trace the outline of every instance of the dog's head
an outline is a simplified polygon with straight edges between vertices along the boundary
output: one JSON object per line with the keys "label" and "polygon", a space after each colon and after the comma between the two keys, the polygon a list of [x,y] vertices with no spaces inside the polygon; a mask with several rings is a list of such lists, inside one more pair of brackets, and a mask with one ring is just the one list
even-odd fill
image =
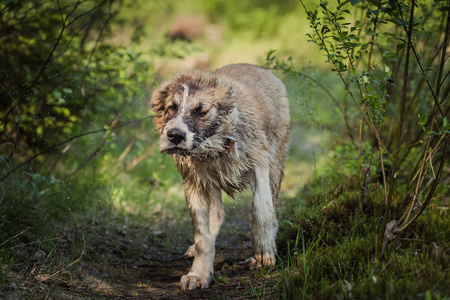
{"label": "dog's head", "polygon": [[230,113],[234,107],[234,101],[232,95],[232,88],[222,83],[213,75],[197,72],[192,72],[177,76],[176,78],[161,85],[153,94],[150,103],[155,113],[154,121],[156,129],[160,134],[160,151],[170,154],[195,155],[204,157],[216,155],[225,148],[223,139],[224,135],[229,134]]}

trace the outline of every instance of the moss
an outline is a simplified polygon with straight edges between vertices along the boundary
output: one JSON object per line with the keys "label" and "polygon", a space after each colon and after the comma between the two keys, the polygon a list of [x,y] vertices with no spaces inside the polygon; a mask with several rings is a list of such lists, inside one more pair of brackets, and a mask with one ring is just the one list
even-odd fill
{"label": "moss", "polygon": [[[278,245],[284,261],[281,265],[278,287],[279,296],[283,298],[324,299],[440,299],[450,295],[448,284],[450,277],[448,270],[449,258],[448,229],[450,224],[446,215],[439,209],[437,204],[432,204],[410,229],[389,245],[382,258],[378,260],[375,254],[382,217],[383,198],[379,187],[371,188],[366,206],[362,213],[356,214],[361,193],[356,189],[349,186],[337,193],[335,188],[331,188],[325,199],[319,189],[306,187],[306,197],[302,199],[294,198],[287,203],[288,211],[297,212],[288,216],[281,223]],[[301,203],[301,209],[291,209]],[[395,216],[394,205],[390,211]]]}

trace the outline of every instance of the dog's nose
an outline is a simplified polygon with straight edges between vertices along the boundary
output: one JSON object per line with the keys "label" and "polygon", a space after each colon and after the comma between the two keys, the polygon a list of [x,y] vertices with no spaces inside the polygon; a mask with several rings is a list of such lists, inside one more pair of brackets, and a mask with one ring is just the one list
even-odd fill
{"label": "dog's nose", "polygon": [[186,140],[186,136],[185,132],[177,128],[172,128],[167,132],[167,136],[170,142],[175,143],[173,144],[177,145]]}

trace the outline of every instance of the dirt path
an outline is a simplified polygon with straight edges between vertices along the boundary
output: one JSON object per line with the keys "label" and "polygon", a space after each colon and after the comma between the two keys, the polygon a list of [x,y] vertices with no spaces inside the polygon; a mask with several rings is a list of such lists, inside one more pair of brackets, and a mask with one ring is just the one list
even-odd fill
{"label": "dirt path", "polygon": [[[255,298],[255,292],[265,295],[264,298],[271,298],[268,287],[273,284],[267,271],[251,271],[242,262],[250,256],[252,251],[249,233],[249,224],[250,208],[229,206],[226,209],[226,219],[216,243],[216,257],[214,267],[215,273],[210,288],[203,290],[181,291],[178,284],[182,275],[187,274],[192,263],[182,255],[192,242],[192,235],[188,218],[183,218],[173,229],[168,225],[166,230],[152,231],[153,226],[145,226],[125,220],[95,220],[85,223],[79,222],[77,226],[69,225],[60,228],[60,237],[52,248],[34,244],[18,248],[16,259],[9,272],[10,284],[0,289],[1,299],[149,299],[244,299]],[[176,239],[171,242],[175,235]]]}
{"label": "dirt path", "polygon": [[[187,274],[192,262],[183,256],[184,248],[173,249],[175,252],[164,255],[158,259],[151,259],[142,263],[128,266],[126,279],[127,283],[120,286],[132,287],[124,289],[123,299],[140,299],[144,298],[155,299],[245,299],[254,298],[254,290],[260,286],[261,280],[259,272],[251,272],[243,262],[250,256],[252,249],[249,234],[249,209],[239,209],[227,207],[228,215],[216,243],[216,257],[214,266],[215,272],[213,281],[207,290],[181,291],[178,284],[181,276]],[[193,242],[189,235],[188,241]]]}
{"label": "dirt path", "polygon": [[[139,299],[143,298],[156,299],[228,299],[251,298],[252,292],[258,285],[258,280],[243,262],[251,255],[251,243],[249,239],[249,221],[244,216],[250,215],[237,212],[232,210],[225,222],[220,234],[216,242],[216,257],[214,266],[215,272],[213,282],[207,290],[181,291],[178,284],[181,276],[187,274],[192,262],[183,256],[184,248],[173,249],[171,253],[166,253],[158,258],[155,257],[137,264],[128,265],[123,281],[119,280],[118,285],[124,289],[123,299]],[[153,249],[152,253],[161,253],[161,249]],[[192,242],[192,238],[187,237],[188,242]]]}

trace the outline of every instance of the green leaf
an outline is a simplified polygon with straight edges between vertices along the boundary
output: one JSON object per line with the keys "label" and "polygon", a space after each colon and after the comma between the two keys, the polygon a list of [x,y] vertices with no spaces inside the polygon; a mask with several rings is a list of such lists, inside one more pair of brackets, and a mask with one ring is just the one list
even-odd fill
{"label": "green leaf", "polygon": [[389,1],[389,5],[392,9],[396,9],[397,8],[396,1],[397,0],[389,0],[388,3]]}
{"label": "green leaf", "polygon": [[422,116],[419,115],[420,121],[422,125],[425,125],[426,124],[428,119],[427,118],[427,114],[425,114]]}
{"label": "green leaf", "polygon": [[362,2],[362,0],[350,0],[352,6],[354,6]]}
{"label": "green leaf", "polygon": [[366,44],[362,44],[361,47],[361,51],[368,49],[369,43],[364,43]]}
{"label": "green leaf", "polygon": [[135,59],[136,57],[136,56],[132,51],[128,51],[128,55],[130,59]]}
{"label": "green leaf", "polygon": [[377,39],[378,44],[382,46],[387,46],[387,36],[383,34],[378,34]]}
{"label": "green leaf", "polygon": [[64,100],[62,96],[62,93],[59,91],[55,91],[54,90],[53,95],[55,95],[56,99],[61,100],[59,101]]}
{"label": "green leaf", "polygon": [[341,40],[345,40],[343,39],[347,38],[348,34],[348,32],[341,32],[339,39]]}

